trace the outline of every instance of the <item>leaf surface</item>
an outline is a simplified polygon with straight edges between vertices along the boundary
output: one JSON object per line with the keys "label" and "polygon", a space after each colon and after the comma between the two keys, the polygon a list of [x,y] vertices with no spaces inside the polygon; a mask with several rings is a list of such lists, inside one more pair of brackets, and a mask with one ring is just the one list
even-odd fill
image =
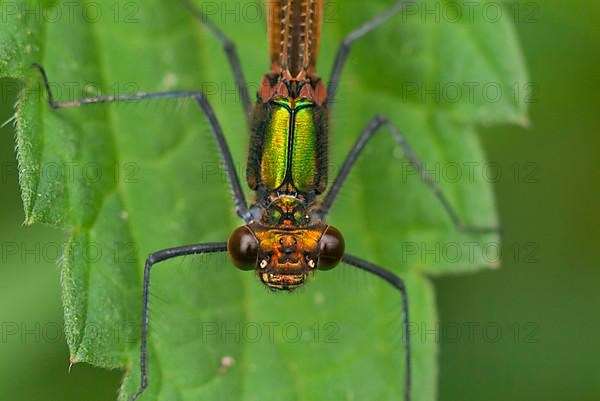
{"label": "leaf surface", "polygon": [[[45,65],[58,101],[94,95],[189,89],[205,90],[215,108],[243,177],[248,134],[231,74],[219,42],[177,3],[151,0],[143,2],[94,2],[101,14],[93,19],[80,8],[53,21],[14,11],[0,30],[0,75],[19,79],[23,86],[17,110],[17,146],[22,194],[27,223],[49,224],[69,230],[62,275],[66,330],[72,361],[128,370],[119,399],[125,400],[139,384],[139,319],[143,260],[151,251],[189,243],[223,241],[239,222],[207,123],[193,101],[148,101],[53,110],[47,107],[39,76],[28,66],[35,61]],[[402,399],[403,358],[399,295],[379,280],[346,266],[317,275],[306,288],[292,295],[270,293],[260,286],[253,274],[236,271],[223,254],[171,260],[154,269],[151,292],[150,385],[142,400],[275,400]],[[482,122],[526,122],[526,105],[507,96],[493,103],[481,92],[452,101],[444,89],[469,82],[495,85],[507,93],[515,82],[523,86],[527,77],[513,28],[507,19],[493,24],[480,17],[465,21],[429,20],[413,11],[395,17],[354,46],[344,73],[331,120],[331,178],[370,117],[382,113],[395,123],[430,171],[439,171],[437,181],[466,224],[485,226],[497,225],[491,185],[482,172],[486,161],[475,131]],[[498,260],[481,251],[488,243],[497,244],[496,236],[458,234],[436,198],[420,180],[388,134],[378,134],[362,156],[333,209],[330,222],[343,230],[349,252],[394,270],[408,282],[413,338],[413,400],[434,400],[435,396],[437,342],[421,333],[436,326],[434,289],[424,274],[469,271],[496,265]],[[250,3],[227,1],[205,11],[237,44],[251,93],[267,69],[265,20]],[[391,2],[328,2],[319,67],[324,78],[328,76],[337,44],[348,33]],[[445,169],[459,166],[461,179],[448,181]],[[50,10],[66,12],[66,3],[41,3]],[[420,88],[439,88],[439,95],[426,96]],[[468,165],[475,165],[474,174],[465,177]],[[33,3],[21,2],[18,7],[35,7]]]}

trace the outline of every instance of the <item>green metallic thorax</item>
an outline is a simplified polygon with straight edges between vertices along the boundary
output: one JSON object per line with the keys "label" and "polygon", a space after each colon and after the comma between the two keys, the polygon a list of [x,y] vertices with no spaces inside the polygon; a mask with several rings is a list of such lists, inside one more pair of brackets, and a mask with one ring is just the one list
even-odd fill
{"label": "green metallic thorax", "polygon": [[326,187],[326,149],[325,126],[322,108],[309,99],[278,96],[266,103],[257,105],[256,118],[263,120],[255,125],[251,146],[251,155],[248,168],[248,181],[251,189],[260,189],[267,193],[286,193],[318,194]]}
{"label": "green metallic thorax", "polygon": [[273,102],[270,117],[266,125],[262,158],[260,169],[263,183],[268,190],[275,190],[281,187],[284,183],[288,183],[300,192],[307,192],[314,187],[317,171],[316,129],[313,116],[313,103],[308,100],[300,100],[296,102],[287,98],[275,98]]}

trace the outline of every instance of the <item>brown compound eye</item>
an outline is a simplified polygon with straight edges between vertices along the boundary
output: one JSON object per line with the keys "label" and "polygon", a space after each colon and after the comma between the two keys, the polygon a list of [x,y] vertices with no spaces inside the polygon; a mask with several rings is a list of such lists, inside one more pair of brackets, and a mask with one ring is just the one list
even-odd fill
{"label": "brown compound eye", "polygon": [[240,226],[231,235],[227,244],[227,251],[230,258],[235,266],[242,270],[252,270],[256,269],[259,245],[255,236],[247,226]]}
{"label": "brown compound eye", "polygon": [[318,270],[328,270],[336,266],[342,258],[345,248],[345,243],[342,234],[335,228],[329,225],[323,234],[319,242],[319,258],[317,266]]}

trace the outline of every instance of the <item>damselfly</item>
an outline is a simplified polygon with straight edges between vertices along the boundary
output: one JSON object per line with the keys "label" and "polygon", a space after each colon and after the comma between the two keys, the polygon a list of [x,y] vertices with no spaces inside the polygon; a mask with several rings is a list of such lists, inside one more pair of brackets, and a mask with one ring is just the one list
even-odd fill
{"label": "damselfly", "polygon": [[228,145],[213,109],[202,92],[178,91],[134,94],[121,96],[104,96],[61,102],[54,100],[45,71],[40,65],[35,64],[43,76],[50,106],[56,109],[92,104],[134,100],[188,98],[195,100],[207,119],[224,164],[233,195],[237,214],[245,223],[232,233],[227,242],[194,244],[161,250],[148,255],[144,269],[140,360],[141,383],[130,401],[137,399],[149,385],[148,362],[149,293],[152,267],[162,261],[186,255],[221,252],[227,252],[233,264],[242,270],[254,271],[260,281],[272,291],[291,291],[303,285],[310,275],[319,270],[330,270],[341,262],[368,272],[390,283],[401,295],[404,347],[404,400],[410,400],[411,360],[408,330],[408,304],[407,293],[403,280],[392,272],[346,252],[342,233],[326,222],[329,211],[352,168],[370,139],[377,133],[389,131],[441,204],[458,230],[473,232],[494,232],[494,228],[465,226],[434,180],[430,178],[400,132],[385,116],[374,116],[359,136],[328,190],[328,121],[335,92],[352,44],[404,8],[401,1],[347,35],[337,50],[335,61],[327,86],[317,75],[316,68],[323,12],[323,0],[281,0],[270,4],[268,26],[270,70],[263,78],[256,97],[256,104],[252,105],[235,46],[222,31],[200,12],[188,5],[191,12],[201,19],[223,46],[233,72],[251,132],[246,175],[247,183],[256,195],[252,204],[248,206]]}

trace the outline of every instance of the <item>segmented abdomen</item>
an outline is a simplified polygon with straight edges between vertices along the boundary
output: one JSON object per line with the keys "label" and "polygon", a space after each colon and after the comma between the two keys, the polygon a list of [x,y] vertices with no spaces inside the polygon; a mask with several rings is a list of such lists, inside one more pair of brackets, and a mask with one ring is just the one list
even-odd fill
{"label": "segmented abdomen", "polygon": [[323,0],[283,0],[268,3],[269,11],[269,47],[272,66],[278,66],[282,70],[289,69],[293,78],[302,70],[314,70],[317,60],[323,8]]}

